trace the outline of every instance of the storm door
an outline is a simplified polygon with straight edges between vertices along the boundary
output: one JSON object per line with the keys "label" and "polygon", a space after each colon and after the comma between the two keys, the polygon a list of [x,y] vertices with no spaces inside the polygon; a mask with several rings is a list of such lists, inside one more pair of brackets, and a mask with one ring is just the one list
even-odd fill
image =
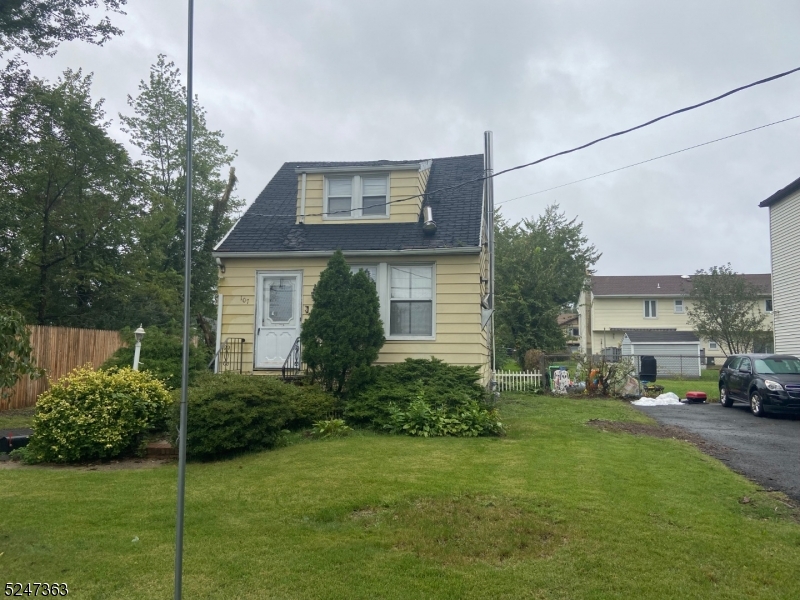
{"label": "storm door", "polygon": [[301,288],[301,275],[297,273],[263,273],[258,275],[258,302],[256,317],[255,368],[264,369],[281,368],[300,332]]}

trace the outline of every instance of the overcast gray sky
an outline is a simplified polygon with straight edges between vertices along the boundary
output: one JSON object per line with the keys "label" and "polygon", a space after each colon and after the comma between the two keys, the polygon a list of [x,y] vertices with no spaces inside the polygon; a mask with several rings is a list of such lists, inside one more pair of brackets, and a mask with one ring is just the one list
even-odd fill
{"label": "overcast gray sky", "polygon": [[[800,66],[800,4],[797,0],[521,1],[228,0],[195,0],[195,87],[212,128],[223,130],[228,147],[237,150],[238,194],[250,204],[284,161],[410,159],[481,153],[484,129],[494,131],[496,169],[502,169],[583,143],[761,78]],[[729,262],[738,272],[770,272],[768,212],[757,203],[800,175],[800,123],[799,119],[555,191],[505,203],[502,212],[511,221],[537,216],[550,202],[584,223],[584,231],[601,252],[599,275],[683,274]],[[495,188],[496,203],[764,124],[800,114],[800,72],[580,152],[497,178]],[[56,57],[29,60],[33,73],[53,79],[68,66],[95,73],[94,96],[105,98],[108,116],[127,111],[126,94],[134,94],[159,53],[165,53],[186,72],[186,2],[177,0],[130,0],[126,15],[112,19],[126,34],[99,48],[82,43],[63,43]]]}

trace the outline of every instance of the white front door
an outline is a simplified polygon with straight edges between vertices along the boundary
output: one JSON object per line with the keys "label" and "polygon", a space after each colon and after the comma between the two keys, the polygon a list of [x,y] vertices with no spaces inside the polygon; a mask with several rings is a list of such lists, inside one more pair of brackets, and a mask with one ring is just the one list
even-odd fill
{"label": "white front door", "polygon": [[301,292],[302,279],[301,274],[293,272],[258,273],[258,302],[256,317],[255,369],[281,368],[300,332]]}

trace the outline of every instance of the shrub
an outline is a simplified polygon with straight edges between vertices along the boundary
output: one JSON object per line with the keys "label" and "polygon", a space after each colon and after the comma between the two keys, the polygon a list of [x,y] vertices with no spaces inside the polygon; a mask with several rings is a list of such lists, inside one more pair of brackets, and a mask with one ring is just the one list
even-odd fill
{"label": "shrub", "polygon": [[39,461],[66,462],[111,458],[138,449],[146,432],[163,429],[169,414],[170,396],[164,384],[145,371],[137,372],[127,368],[94,371],[88,366],[75,369],[38,397],[33,423],[34,433],[28,447],[30,456]]}
{"label": "shrub", "polygon": [[33,357],[33,349],[30,342],[30,335],[21,313],[9,307],[0,306],[0,407],[7,394],[5,390],[13,387],[17,381],[27,375],[32,379],[40,377],[43,373],[42,369],[36,367]]}
{"label": "shrub", "polygon": [[[188,405],[187,456],[194,458],[210,459],[236,453],[273,447],[280,437],[282,431],[293,417],[292,405],[297,389],[275,378],[229,373],[209,374],[198,377],[193,386],[189,388]],[[173,417],[174,426],[179,423],[179,403],[176,402]]]}
{"label": "shrub", "polygon": [[428,359],[407,359],[402,363],[386,366],[357,369],[351,377],[344,412],[345,418],[350,422],[382,428],[390,422],[390,404],[403,411],[423,390],[426,398],[435,405],[444,404],[450,406],[460,405],[467,400],[472,400],[480,404],[486,404],[486,392],[479,382],[478,367],[454,366],[435,358]]}
{"label": "shrub", "polygon": [[340,393],[348,376],[353,369],[371,364],[376,358],[385,340],[379,312],[379,301],[375,285],[363,271],[352,274],[340,250],[332,256],[312,293],[313,307],[301,330],[303,357],[314,379],[318,379],[329,389]]}
{"label": "shrub", "polygon": [[352,433],[353,429],[347,425],[343,419],[328,419],[315,422],[313,425],[312,434],[316,437],[324,438],[333,437],[343,437]]}
{"label": "shrub", "polygon": [[315,385],[298,386],[287,386],[294,392],[289,395],[293,414],[292,418],[287,424],[287,429],[294,429],[311,426],[316,422],[328,419],[338,412],[339,404],[334,396]]}
{"label": "shrub", "polygon": [[[156,327],[148,327],[142,342],[139,367],[140,370],[149,372],[159,379],[163,380],[170,388],[177,389],[181,388],[183,343],[181,335],[171,334]],[[208,372],[208,364],[213,357],[212,349],[202,346],[190,346],[189,363],[189,372],[190,384],[199,374]],[[125,329],[122,333],[123,339],[128,345],[117,350],[112,357],[103,364],[101,368],[120,367],[130,367],[133,362],[135,340],[132,332]]]}
{"label": "shrub", "polygon": [[392,403],[389,408],[389,421],[384,427],[392,433],[426,437],[448,436],[463,437],[474,437],[488,435],[498,435],[504,433],[504,429],[500,421],[496,410],[474,400],[461,396],[434,406],[426,400],[425,394],[421,392],[403,409]]}
{"label": "shrub", "polygon": [[528,371],[543,371],[545,353],[541,350],[535,349],[529,349],[524,356],[524,369]]}

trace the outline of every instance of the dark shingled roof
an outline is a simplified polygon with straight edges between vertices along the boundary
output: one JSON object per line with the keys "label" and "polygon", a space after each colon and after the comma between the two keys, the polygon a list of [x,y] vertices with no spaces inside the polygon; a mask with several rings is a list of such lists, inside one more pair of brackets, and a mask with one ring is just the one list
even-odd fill
{"label": "dark shingled roof", "polygon": [[625,332],[632,343],[654,343],[677,342],[699,342],[699,338],[691,331],[637,330],[632,329]]}
{"label": "dark shingled roof", "polygon": [[[592,291],[595,297],[604,296],[680,296],[690,293],[692,288],[691,278],[686,279],[678,275],[658,275],[656,276],[592,276]],[[743,274],[744,277],[764,294],[771,294],[771,274]]]}
{"label": "dark shingled roof", "polygon": [[761,207],[768,207],[784,199],[788,196],[797,191],[800,190],[800,177],[785,187],[779,190],[763,201],[758,205]]}
{"label": "dark shingled roof", "polygon": [[[296,251],[331,251],[335,249],[369,251],[472,247],[479,248],[482,215],[483,181],[474,181],[456,189],[445,190],[426,197],[425,205],[431,206],[437,230],[433,235],[423,235],[422,221],[410,223],[360,223],[351,225],[333,224],[296,224],[296,206],[298,177],[295,168],[384,166],[399,165],[422,161],[373,161],[365,162],[288,162],[283,165],[217,249],[216,253],[250,252],[257,253]],[[428,192],[482,178],[484,171],[483,155],[464,156],[433,159],[427,186]]]}

